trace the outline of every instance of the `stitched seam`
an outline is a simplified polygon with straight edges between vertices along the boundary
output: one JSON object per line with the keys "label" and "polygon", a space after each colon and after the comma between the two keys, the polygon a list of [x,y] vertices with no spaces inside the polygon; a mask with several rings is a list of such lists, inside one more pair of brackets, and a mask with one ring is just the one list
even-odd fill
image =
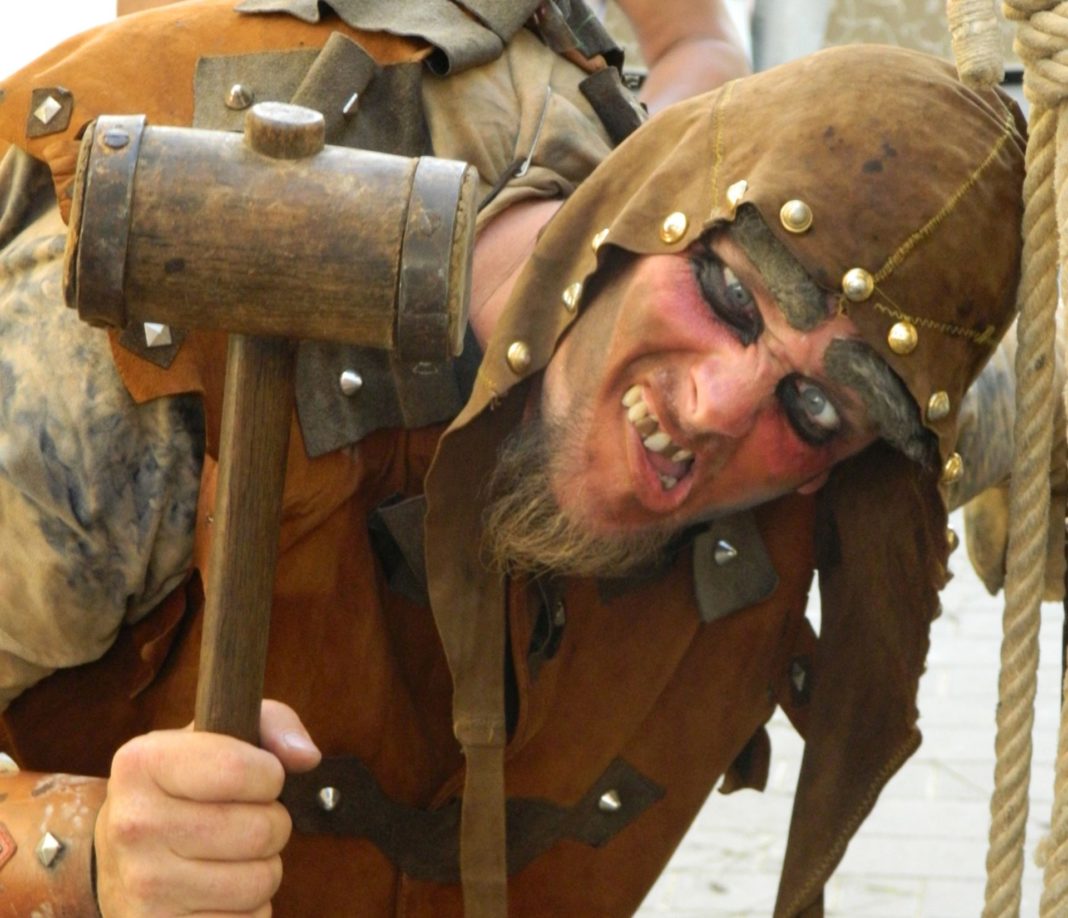
{"label": "stitched seam", "polygon": [[993,325],[987,325],[981,332],[950,323],[945,323],[922,316],[912,316],[901,310],[885,292],[880,289],[880,294],[894,305],[889,305],[876,301],[872,304],[874,309],[899,320],[906,320],[917,326],[941,332],[951,336],[964,337],[979,345],[994,344],[996,330]]}
{"label": "stitched seam", "polygon": [[714,152],[715,158],[712,173],[712,185],[711,202],[713,210],[719,197],[719,190],[720,170],[723,158],[723,142],[722,111],[731,97],[736,81],[732,81],[723,88],[721,99],[716,107],[714,119]]}
{"label": "stitched seam", "polygon": [[827,852],[810,874],[810,879],[796,894],[782,914],[794,916],[803,904],[807,902],[815,888],[822,885],[822,878],[842,856],[849,841],[873,807],[882,789],[888,780],[901,765],[919,746],[918,738],[914,735],[907,740],[879,771],[850,819],[846,821],[845,826]]}
{"label": "stitched seam", "polygon": [[978,181],[984,171],[988,168],[1011,137],[1013,125],[1010,119],[1005,120],[1002,135],[996,142],[984,160],[952,195],[942,209],[898,248],[874,276],[874,281],[878,283],[888,277],[891,272],[898,267],[917,245],[930,236]]}

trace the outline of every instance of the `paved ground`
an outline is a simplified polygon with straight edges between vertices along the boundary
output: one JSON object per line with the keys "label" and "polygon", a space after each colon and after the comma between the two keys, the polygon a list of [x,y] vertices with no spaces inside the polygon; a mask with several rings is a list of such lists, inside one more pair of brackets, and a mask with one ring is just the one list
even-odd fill
{"label": "paved ground", "polygon": [[[1002,598],[990,598],[976,578],[961,548],[954,557],[955,578],[943,594],[944,615],[933,626],[930,661],[919,692],[924,745],[889,784],[871,816],[854,839],[826,892],[827,915],[853,918],[978,918],[983,908],[990,793],[993,782],[996,687],[1001,636]],[[802,751],[801,742],[784,718],[776,717],[770,725],[773,759],[767,793],[713,794],[671,863],[639,911],[640,918],[719,918],[727,916],[771,916],[791,804]],[[1022,915],[1037,916],[1042,874],[1034,864],[1034,850],[1049,823],[1058,718],[1059,649],[1062,613],[1058,603],[1043,607],[1040,667]]]}

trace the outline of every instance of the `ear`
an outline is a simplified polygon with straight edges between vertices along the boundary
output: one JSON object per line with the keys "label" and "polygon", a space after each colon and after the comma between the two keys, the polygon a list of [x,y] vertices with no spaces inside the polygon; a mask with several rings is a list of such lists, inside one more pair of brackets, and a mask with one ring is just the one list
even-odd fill
{"label": "ear", "polygon": [[797,493],[804,495],[812,494],[818,491],[827,481],[830,474],[830,468],[815,477],[804,483],[797,488]]}

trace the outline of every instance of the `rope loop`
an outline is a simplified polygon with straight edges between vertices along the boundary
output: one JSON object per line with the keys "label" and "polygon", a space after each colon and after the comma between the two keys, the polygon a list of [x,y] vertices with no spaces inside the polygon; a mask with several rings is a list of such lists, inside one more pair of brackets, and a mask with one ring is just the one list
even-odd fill
{"label": "rope loop", "polygon": [[1003,0],[1002,10],[1006,19],[1012,21],[1023,21],[1031,17],[1034,13],[1050,9],[1057,4],[1048,0]]}
{"label": "rope loop", "polygon": [[1001,38],[994,0],[947,0],[947,15],[954,58],[961,81],[973,89],[980,89],[994,86],[1001,82],[1004,72],[1001,50]]}
{"label": "rope loop", "polygon": [[[1034,10],[1025,18],[1021,18],[1013,48],[1025,65],[1024,92],[1030,103],[1053,109],[1068,98],[1068,2],[1060,2],[1047,9]],[[1021,5],[1027,0],[1011,0]]]}

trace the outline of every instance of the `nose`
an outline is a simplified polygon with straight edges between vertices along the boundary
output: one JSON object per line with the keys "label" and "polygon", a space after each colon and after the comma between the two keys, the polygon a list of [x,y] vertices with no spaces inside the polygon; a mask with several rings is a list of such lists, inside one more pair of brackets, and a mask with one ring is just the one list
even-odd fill
{"label": "nose", "polygon": [[740,439],[750,432],[763,411],[774,403],[775,391],[784,371],[777,360],[766,349],[756,345],[713,354],[695,364],[692,371],[693,395],[692,423],[702,433]]}

